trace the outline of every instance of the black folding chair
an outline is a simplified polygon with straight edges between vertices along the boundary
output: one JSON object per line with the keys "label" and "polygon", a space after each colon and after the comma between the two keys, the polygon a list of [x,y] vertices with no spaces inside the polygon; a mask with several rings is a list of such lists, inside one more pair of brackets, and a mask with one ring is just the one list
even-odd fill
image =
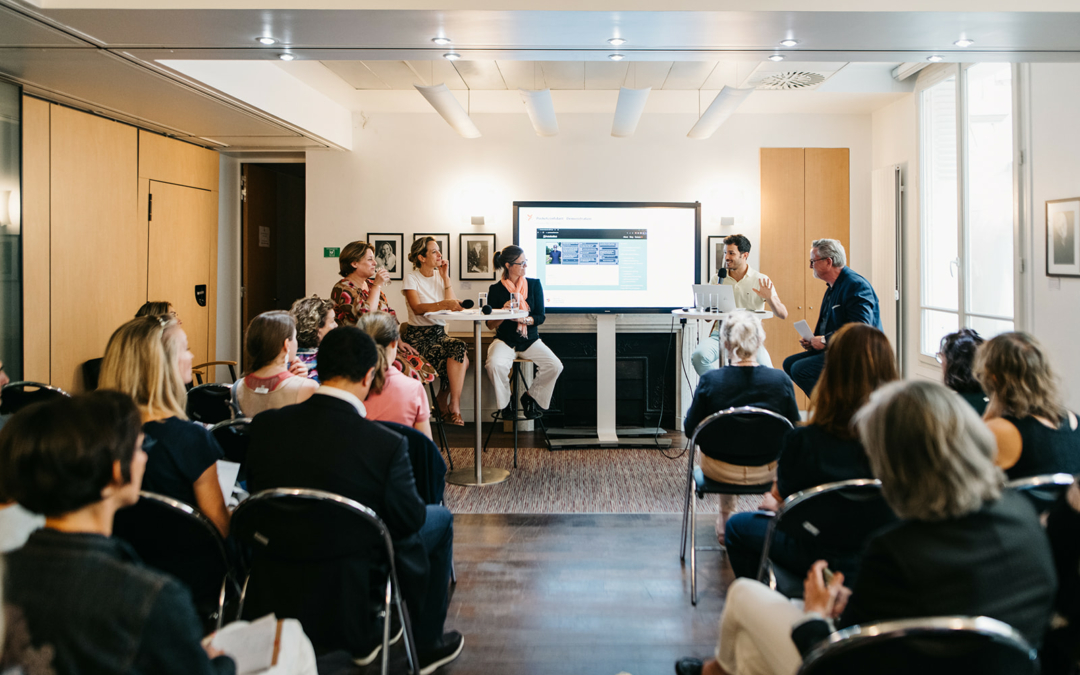
{"label": "black folding chair", "polygon": [[762,494],[770,491],[773,482],[751,485],[724,483],[706,478],[700,468],[694,465],[695,449],[699,449],[707,456],[732,464],[744,466],[763,466],[775,461],[781,452],[783,437],[794,427],[789,420],[776,412],[754,407],[744,406],[719,411],[702,420],[693,433],[689,455],[681,541],[680,559],[685,560],[688,535],[690,543],[692,605],[696,605],[697,594],[696,573],[696,552],[700,550],[724,550],[719,546],[696,547],[696,503],[693,497],[704,499],[705,494]]}
{"label": "black folding chair", "polygon": [[370,652],[378,624],[381,617],[381,673],[388,674],[391,610],[396,609],[403,631],[410,672],[419,674],[419,662],[406,606],[403,601],[394,560],[394,548],[388,529],[371,509],[353,500],[325,491],[296,488],[277,488],[256,493],[240,504],[232,516],[232,535],[252,548],[252,564],[241,595],[240,615],[254,617],[273,612],[279,617],[298,618],[319,655],[343,649],[356,657]]}
{"label": "black folding chair", "polygon": [[83,378],[84,391],[92,391],[97,389],[100,376],[101,369],[103,362],[103,358],[99,358],[91,359],[83,363],[81,367]]}
{"label": "black folding chair", "polygon": [[192,366],[193,375],[198,385],[204,384],[203,377],[205,370],[207,379],[212,379],[216,366],[223,365],[228,367],[232,382],[235,382],[237,378],[235,369],[238,365],[236,361],[223,360],[225,361],[212,361]]}
{"label": "black folding chair", "polygon": [[234,406],[232,389],[229,385],[213,383],[196,386],[187,392],[186,413],[190,419],[207,424],[212,425],[241,416]]}
{"label": "black folding chair", "polygon": [[240,589],[235,578],[233,565],[224,540],[212,522],[198,510],[183,502],[143,490],[136,505],[118,511],[114,520],[113,535],[125,541],[134,548],[144,563],[175,577],[188,586],[200,614],[209,627],[219,630],[223,622],[227,589],[231,589],[234,598],[238,596]]}
{"label": "black folding chair", "polygon": [[6,384],[0,390],[0,414],[6,415],[13,414],[26,407],[35,403],[52,400],[56,398],[70,396],[62,389],[45,384],[31,381],[19,381]]}
{"label": "black folding chair", "polygon": [[450,448],[446,433],[442,412],[437,402],[434,387],[434,381],[427,383],[430,400],[432,407],[432,414],[429,422],[438,435],[438,441],[440,449],[446,454],[446,459],[450,469],[453,470],[453,462],[450,452]]}
{"label": "black folding chair", "polygon": [[1066,473],[1040,475],[1016,479],[1006,482],[1005,488],[1022,494],[1029,499],[1040,515],[1047,513],[1064,495],[1074,482],[1074,476]]}
{"label": "black folding chair", "polygon": [[992,618],[981,617],[937,617],[906,619],[852,627],[834,633],[805,658],[797,675],[909,675],[913,673],[977,673],[981,675],[1037,675],[1039,668],[1036,651],[1019,632],[1007,624]]}
{"label": "black folding chair", "polygon": [[246,457],[250,439],[248,432],[251,419],[241,417],[223,421],[213,425],[209,430],[222,449],[226,460],[240,464],[239,481],[246,480]]}
{"label": "black folding chair", "polygon": [[787,497],[774,517],[770,520],[758,572],[758,580],[792,598],[801,598],[806,569],[787,569],[769,558],[775,533],[779,530],[803,543],[808,551],[813,551],[812,559],[827,559],[833,571],[843,571],[848,580],[853,581],[866,543],[874,532],[896,520],[896,516],[884,500],[881,491],[881,482],[875,479],[850,479],[821,485],[798,492]]}

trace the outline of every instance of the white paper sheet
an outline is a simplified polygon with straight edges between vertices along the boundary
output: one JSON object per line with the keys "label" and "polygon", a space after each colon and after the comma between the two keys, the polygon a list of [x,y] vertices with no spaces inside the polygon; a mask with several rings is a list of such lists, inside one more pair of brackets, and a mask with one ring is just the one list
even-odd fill
{"label": "white paper sheet", "polygon": [[808,341],[813,339],[814,335],[805,319],[799,321],[794,323],[794,327],[801,337]]}
{"label": "white paper sheet", "polygon": [[232,497],[240,469],[240,463],[223,460],[217,460],[217,473],[221,490],[223,495],[224,501],[228,504],[230,500],[235,501]]}
{"label": "white paper sheet", "polygon": [[244,675],[266,670],[273,665],[274,649],[277,636],[277,627],[278,621],[275,615],[269,614],[250,623],[239,621],[228,625],[214,635],[211,644],[215,648],[220,650],[235,660],[237,675]]}

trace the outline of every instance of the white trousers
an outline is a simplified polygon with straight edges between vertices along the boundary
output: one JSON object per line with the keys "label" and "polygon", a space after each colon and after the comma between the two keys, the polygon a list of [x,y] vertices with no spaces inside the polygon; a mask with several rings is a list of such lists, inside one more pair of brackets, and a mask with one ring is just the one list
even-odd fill
{"label": "white trousers", "polygon": [[504,408],[509,404],[512,393],[509,378],[514,360],[518,355],[535,363],[538,371],[527,391],[541,408],[547,409],[550,405],[554,387],[558,377],[563,370],[563,365],[556,355],[539,338],[528,349],[519,352],[500,339],[496,339],[490,344],[487,355],[486,369],[494,387],[498,409]]}
{"label": "white trousers", "polygon": [[802,606],[755,580],[739,578],[729,587],[720,624],[720,635],[715,657],[725,671],[734,675],[794,675],[802,665],[802,659],[791,638],[791,629],[805,617]]}

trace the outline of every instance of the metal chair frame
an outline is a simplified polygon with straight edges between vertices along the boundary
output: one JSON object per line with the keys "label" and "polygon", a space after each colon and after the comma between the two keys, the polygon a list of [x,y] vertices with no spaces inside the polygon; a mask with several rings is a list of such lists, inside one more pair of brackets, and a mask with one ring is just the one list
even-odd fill
{"label": "metal chair frame", "polygon": [[450,470],[453,470],[454,466],[450,451],[450,447],[446,433],[442,412],[437,402],[434,387],[434,381],[427,383],[433,413],[432,420],[438,431],[440,449],[445,453]]}
{"label": "metal chair frame", "polygon": [[10,389],[18,389],[22,390],[28,387],[34,387],[40,390],[44,390],[68,397],[72,396],[68,392],[58,387],[47,384],[34,381],[17,381],[6,384],[0,390],[0,398],[2,398],[2,392],[6,392]]}
{"label": "metal chair frame", "polygon": [[[225,421],[242,417],[242,414],[236,401],[235,390],[235,385],[228,385],[221,383],[207,383],[197,385],[187,392],[189,400],[192,393],[212,387],[227,387],[230,391],[226,404],[230,415]],[[218,424],[218,421],[213,424]]]}
{"label": "metal chair frame", "polygon": [[[202,370],[206,368],[220,365],[224,365],[228,367],[232,381],[235,382],[237,378],[235,369],[238,365],[236,361],[224,360],[212,361],[192,366],[192,370],[198,385],[204,384],[202,378]],[[210,374],[208,370],[207,374],[209,378]]]}
{"label": "metal chair frame", "polygon": [[876,487],[880,491],[882,483],[878,479],[850,479],[820,485],[797,492],[788,496],[781,505],[780,509],[770,520],[766,535],[757,577],[758,581],[765,583],[765,576],[768,572],[770,589],[776,590],[776,579],[769,557],[773,536],[783,517],[793,509],[807,502],[824,495],[854,488]]}
{"label": "metal chair frame", "polygon": [[[1005,489],[1013,490],[1029,497],[1038,512],[1043,516],[1053,505],[1074,483],[1074,475],[1066,473],[1055,473],[1053,474],[1045,474],[1016,479],[1008,481],[1004,484]],[[1036,495],[1040,490],[1053,494],[1053,498],[1043,501]]]}
{"label": "metal chair frame", "polygon": [[811,675],[818,672],[828,673],[828,659],[833,656],[866,646],[917,636],[981,635],[1000,642],[1025,654],[1032,664],[1032,673],[1036,672],[1038,653],[1016,629],[1001,621],[985,616],[971,617],[947,616],[905,619],[853,626],[833,633],[805,658],[797,675]]}
{"label": "metal chair frame", "polygon": [[514,452],[513,467],[517,469],[518,441],[518,422],[534,420],[538,422],[544,435],[544,442],[550,453],[552,449],[543,418],[543,413],[539,412],[534,416],[519,417],[519,394],[518,383],[525,384],[521,365],[527,363],[536,367],[531,360],[515,358],[510,373],[511,390],[512,390],[510,401],[511,417],[504,416],[502,409],[491,413],[492,423],[482,450],[486,451],[496,427],[499,421],[513,422],[514,438]]}
{"label": "metal chair frame", "polygon": [[[696,552],[724,550],[722,546],[709,546],[697,547],[696,542],[696,504],[693,493],[697,492],[703,498],[704,492],[699,489],[694,478],[694,460],[698,445],[698,437],[710,424],[734,415],[759,415],[782,421],[789,429],[794,428],[790,420],[773,411],[750,406],[740,406],[719,411],[710,415],[700,422],[692,435],[690,444],[691,450],[688,455],[687,481],[682,526],[680,560],[685,560],[688,535],[690,543],[691,591],[692,605],[696,605],[697,597],[696,568]],[[737,487],[741,489],[725,492],[711,490],[709,493],[722,494],[753,494],[752,488],[762,488],[761,493],[768,492],[771,487],[771,483],[754,486],[723,484],[719,485]]]}
{"label": "metal chair frame", "polygon": [[[384,609],[381,673],[387,675],[389,671],[390,617],[391,607],[396,608],[403,628],[403,637],[411,674],[419,675],[420,665],[409,619],[402,600],[396,573],[393,544],[389,531],[374,511],[360,503],[337,494],[319,490],[300,488],[276,488],[262,491],[252,495],[238,506],[233,515],[233,519],[240,517],[254,504],[272,500],[297,499],[333,504],[353,513],[378,532],[384,543],[389,569],[385,590],[383,595]],[[242,616],[243,606],[251,573],[249,572],[244,582],[239,601],[238,616]]]}

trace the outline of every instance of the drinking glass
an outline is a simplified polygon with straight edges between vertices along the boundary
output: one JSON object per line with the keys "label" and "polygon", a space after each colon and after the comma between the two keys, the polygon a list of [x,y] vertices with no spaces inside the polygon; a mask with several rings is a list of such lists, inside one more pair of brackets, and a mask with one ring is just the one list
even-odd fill
{"label": "drinking glass", "polygon": [[519,293],[511,293],[510,298],[510,307],[511,311],[515,311],[519,309]]}
{"label": "drinking glass", "polygon": [[695,305],[695,309],[700,310],[705,309],[705,293],[701,292],[694,292]]}
{"label": "drinking glass", "polygon": [[478,295],[478,299],[477,308],[481,309],[488,304],[488,292],[480,292]]}

